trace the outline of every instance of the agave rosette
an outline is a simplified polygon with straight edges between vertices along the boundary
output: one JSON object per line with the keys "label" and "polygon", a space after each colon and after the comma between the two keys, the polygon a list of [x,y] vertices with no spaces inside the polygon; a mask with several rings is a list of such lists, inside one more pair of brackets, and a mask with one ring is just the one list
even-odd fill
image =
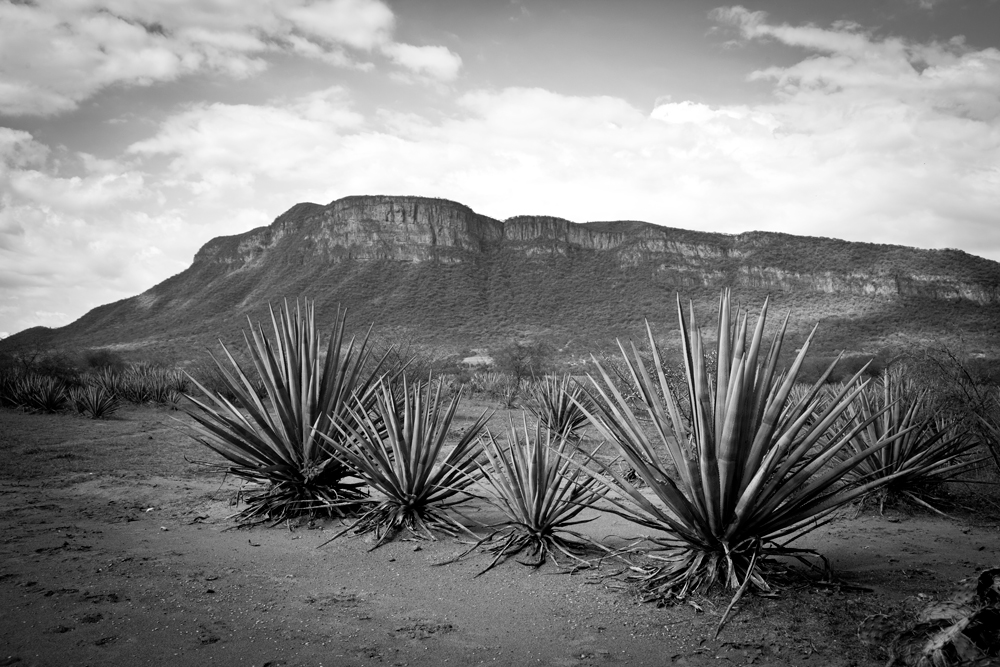
{"label": "agave rosette", "polygon": [[647,325],[652,372],[633,345],[630,353],[620,346],[633,390],[638,396],[640,418],[608,373],[597,363],[599,377],[591,377],[600,408],[588,414],[597,431],[615,446],[653,494],[649,498],[610,466],[591,458],[611,479],[603,482],[616,492],[608,497],[615,513],[662,534],[652,537],[663,565],[650,570],[643,581],[651,597],[682,597],[693,590],[704,590],[716,582],[741,592],[749,585],[769,589],[758,565],[758,556],[792,552],[786,544],[808,531],[836,509],[887,482],[885,478],[850,486],[844,479],[867,456],[890,443],[885,440],[842,460],[837,455],[867,423],[828,438],[828,433],[861,390],[860,372],[830,398],[824,399],[821,387],[833,368],[795,401],[789,398],[816,329],[806,339],[787,372],[778,372],[779,355],[787,326],[787,316],[764,351],[764,328],[768,305],[766,301],[750,337],[746,312],[732,313],[728,290],[720,300],[714,378],[707,367],[705,346],[691,311],[690,322],[677,302],[690,412],[684,415],[664,373],[664,363],[651,330]]}
{"label": "agave rosette", "polygon": [[[249,355],[259,380],[254,381],[223,344],[227,365],[213,356],[228,398],[221,392],[213,392],[192,377],[193,385],[206,396],[203,400],[187,394],[190,403],[184,410],[196,421],[194,437],[227,460],[229,473],[263,485],[264,489],[245,495],[249,507],[238,515],[241,521],[280,520],[304,513],[340,514],[366,496],[358,483],[348,478],[350,471],[327,444],[327,438],[339,439],[336,423],[351,418],[348,401],[367,406],[381,363],[369,364],[368,335],[357,344],[353,338],[345,344],[346,315],[339,310],[325,353],[321,356],[313,303],[308,301],[292,310],[287,303],[278,318],[271,308],[274,341],[269,340],[260,325],[251,330],[253,343],[243,332]],[[263,398],[258,390],[258,382],[264,384]]]}
{"label": "agave rosette", "polygon": [[71,389],[69,394],[71,402],[79,413],[96,420],[109,417],[117,411],[120,406],[120,400],[102,385],[96,384],[83,387],[78,387]]}
{"label": "agave rosette", "polygon": [[447,511],[471,495],[466,491],[479,477],[478,459],[483,449],[478,435],[490,416],[485,412],[462,432],[457,442],[449,450],[446,444],[450,427],[461,399],[461,390],[446,403],[442,400],[442,383],[429,380],[412,384],[404,374],[401,382],[395,384],[384,380],[375,388],[371,405],[356,397],[348,411],[351,418],[335,421],[336,435],[322,434],[330,450],[378,495],[368,501],[371,506],[349,530],[357,534],[375,533],[375,548],[403,530],[433,540],[433,530],[439,530],[452,535],[470,531]]}
{"label": "agave rosette", "polygon": [[978,443],[953,420],[929,412],[928,392],[916,390],[900,371],[886,371],[878,382],[868,385],[844,415],[847,425],[866,424],[854,436],[840,453],[839,458],[847,458],[870,449],[873,444],[892,438],[891,445],[876,450],[861,459],[859,465],[850,472],[850,477],[861,482],[891,476],[891,481],[877,490],[880,509],[894,496],[903,496],[934,511],[939,511],[921,497],[930,485],[953,478],[984,461],[988,457],[969,457]]}
{"label": "agave rosette", "polygon": [[587,415],[581,410],[580,405],[589,405],[589,399],[581,386],[575,382],[571,376],[565,375],[560,378],[547,376],[537,383],[532,393],[534,401],[527,407],[545,428],[554,433],[565,433],[572,438],[588,423]]}
{"label": "agave rosette", "polygon": [[481,466],[483,485],[493,492],[488,500],[508,518],[501,527],[479,543],[497,556],[480,574],[486,572],[506,557],[515,555],[527,549],[534,560],[526,564],[540,567],[548,556],[558,563],[557,554],[562,554],[582,564],[586,564],[578,555],[585,547],[596,545],[593,541],[571,528],[593,519],[580,519],[579,514],[607,494],[607,489],[571,462],[575,441],[568,430],[555,430],[536,425],[532,436],[524,420],[521,429],[509,422],[505,441],[499,441],[487,430],[484,447],[487,461]]}

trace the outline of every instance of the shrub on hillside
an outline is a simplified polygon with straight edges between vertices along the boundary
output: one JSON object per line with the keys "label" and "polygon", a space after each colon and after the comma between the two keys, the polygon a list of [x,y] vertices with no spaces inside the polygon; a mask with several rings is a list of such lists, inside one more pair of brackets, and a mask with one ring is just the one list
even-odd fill
{"label": "shrub on hillside", "polygon": [[549,371],[552,360],[552,350],[546,343],[539,341],[532,342],[513,342],[489,353],[494,360],[493,369],[499,372],[513,377],[518,384],[524,379],[543,376]]}
{"label": "shrub on hillside", "polygon": [[107,348],[99,348],[88,351],[84,356],[85,363],[89,369],[100,370],[109,368],[116,370],[121,370],[125,368],[126,364],[121,355]]}

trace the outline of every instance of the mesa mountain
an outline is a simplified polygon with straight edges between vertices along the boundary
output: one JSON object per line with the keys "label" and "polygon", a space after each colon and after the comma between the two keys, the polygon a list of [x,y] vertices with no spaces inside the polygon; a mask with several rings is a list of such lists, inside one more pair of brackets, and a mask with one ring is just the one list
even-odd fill
{"label": "mesa mountain", "polygon": [[453,354],[518,341],[543,340],[568,353],[584,355],[615,340],[641,337],[645,318],[667,340],[676,328],[676,295],[692,300],[709,336],[719,292],[726,287],[754,313],[769,295],[774,321],[788,310],[797,336],[820,322],[816,343],[820,349],[867,353],[889,346],[959,344],[974,354],[991,356],[1000,331],[1000,264],[956,250],[925,250],[765,232],[732,235],[684,230],[635,221],[577,223],[555,217],[519,216],[499,221],[447,200],[407,196],[351,196],[324,205],[298,203],[267,226],[233,236],[215,238],[200,248],[189,268],[137,296],[95,308],[74,323],[58,329],[32,328],[2,342],[8,348],[30,340],[51,349],[111,348],[190,358],[222,339],[235,342],[248,319],[266,320],[268,305],[303,297],[314,299],[320,324],[329,328],[340,304],[348,309],[350,323],[359,330],[374,322],[376,334]]}

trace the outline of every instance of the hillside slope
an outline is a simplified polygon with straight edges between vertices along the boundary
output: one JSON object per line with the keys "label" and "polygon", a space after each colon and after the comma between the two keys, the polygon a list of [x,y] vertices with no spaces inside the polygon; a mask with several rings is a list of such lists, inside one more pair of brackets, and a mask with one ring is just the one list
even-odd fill
{"label": "hillside slope", "polygon": [[214,239],[198,251],[190,268],[137,296],[97,308],[60,330],[35,328],[4,341],[3,346],[16,345],[29,338],[57,348],[112,346],[156,350],[208,346],[218,337],[233,341],[250,315],[255,321],[267,315],[267,304],[304,296],[316,299],[318,312],[328,325],[340,303],[349,309],[354,326],[374,323],[378,329],[445,350],[496,344],[515,338],[546,338],[561,346],[604,346],[613,338],[639,335],[644,317],[664,332],[675,327],[675,293],[694,300],[708,317],[722,287],[732,287],[736,298],[755,307],[769,294],[779,311],[792,310],[792,321],[803,330],[822,320],[820,346],[868,352],[888,344],[953,340],[987,350],[1000,332],[1000,264],[956,250],[935,251],[761,232],[728,235],[675,229],[634,221],[576,223],[552,217],[519,216],[502,221],[483,216],[456,202],[418,197],[355,196],[325,205],[297,204],[269,225],[242,234]]}

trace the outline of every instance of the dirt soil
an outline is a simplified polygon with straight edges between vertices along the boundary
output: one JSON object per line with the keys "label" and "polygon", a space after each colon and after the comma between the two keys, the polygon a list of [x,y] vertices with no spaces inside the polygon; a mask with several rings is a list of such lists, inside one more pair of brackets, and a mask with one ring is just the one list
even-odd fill
{"label": "dirt soil", "polygon": [[[719,594],[668,608],[639,602],[614,563],[570,576],[549,563],[536,571],[511,560],[476,579],[489,557],[479,553],[451,565],[434,567],[466,548],[449,537],[436,542],[401,539],[373,551],[365,538],[347,537],[322,545],[343,527],[335,521],[237,530],[230,519],[235,483],[188,460],[210,458],[210,453],[182,432],[185,415],[152,407],[126,408],[111,420],[93,421],[70,415],[31,415],[0,409],[0,665],[34,666],[237,665],[269,666],[452,665],[799,665],[836,666],[884,664],[886,655],[860,644],[855,632],[864,617],[947,595],[959,581],[997,564],[1000,532],[996,515],[983,506],[951,520],[929,513],[850,513],[801,541],[826,555],[844,585],[826,585],[793,562],[775,597],[747,596],[718,638],[713,633],[730,598]],[[636,536],[637,528],[603,515],[586,527],[591,536],[612,541]],[[487,522],[495,516],[473,503],[470,516]]]}

